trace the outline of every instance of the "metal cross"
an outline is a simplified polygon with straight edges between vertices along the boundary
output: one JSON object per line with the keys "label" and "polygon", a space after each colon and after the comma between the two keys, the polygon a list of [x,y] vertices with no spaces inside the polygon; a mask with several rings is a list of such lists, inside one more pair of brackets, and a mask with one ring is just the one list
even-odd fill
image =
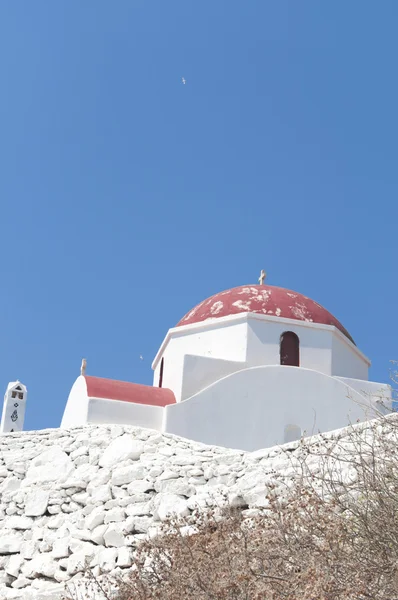
{"label": "metal cross", "polygon": [[264,282],[265,278],[266,280],[266,272],[263,270],[261,270],[260,276],[258,280],[261,286],[262,284],[263,286]]}

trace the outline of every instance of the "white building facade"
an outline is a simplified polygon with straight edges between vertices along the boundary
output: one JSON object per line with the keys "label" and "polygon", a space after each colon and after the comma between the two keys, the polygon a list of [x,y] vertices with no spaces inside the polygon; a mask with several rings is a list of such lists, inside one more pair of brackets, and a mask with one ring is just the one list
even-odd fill
{"label": "white building facade", "polygon": [[193,309],[173,328],[169,330],[153,362],[154,376],[153,387],[84,376],[79,377],[71,391],[61,426],[66,427],[88,423],[123,423],[148,427],[206,443],[248,450],[253,450],[287,442],[298,438],[343,427],[353,422],[366,420],[391,410],[391,386],[368,381],[369,361],[357,347],[346,329],[322,306],[301,294],[282,288],[265,285],[249,285],[226,290],[202,302]]}

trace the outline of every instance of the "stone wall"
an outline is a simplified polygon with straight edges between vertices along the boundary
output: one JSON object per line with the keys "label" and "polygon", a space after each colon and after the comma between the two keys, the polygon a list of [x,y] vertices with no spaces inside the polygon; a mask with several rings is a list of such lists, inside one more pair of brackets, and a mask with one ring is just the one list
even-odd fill
{"label": "stone wall", "polygon": [[[226,496],[232,504],[241,506],[248,516],[265,505],[270,483],[281,489],[295,477],[303,452],[303,445],[299,443],[248,453],[203,445],[170,435],[146,429],[110,425],[58,430],[48,430],[2,435],[0,442],[0,599],[46,597],[57,598],[64,585],[81,577],[84,563],[87,559],[96,574],[121,572],[129,568],[134,547],[147,535],[156,534],[158,525],[171,512],[187,516],[196,507],[219,501]],[[317,469],[317,457],[312,455],[312,469]]]}

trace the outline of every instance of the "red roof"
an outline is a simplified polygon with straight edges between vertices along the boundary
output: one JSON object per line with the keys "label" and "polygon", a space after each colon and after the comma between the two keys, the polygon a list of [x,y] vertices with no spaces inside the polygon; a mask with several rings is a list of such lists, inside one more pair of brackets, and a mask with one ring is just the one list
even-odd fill
{"label": "red roof", "polygon": [[336,326],[351,342],[355,343],[349,333],[336,318],[318,303],[299,293],[286,289],[274,286],[262,285],[247,285],[234,288],[218,293],[203,301],[190,311],[179,321],[178,326],[201,322],[208,320],[241,313],[248,312],[298,320]]}
{"label": "red roof", "polygon": [[85,376],[88,397],[102,398],[155,406],[163,406],[176,403],[174,394],[170,389],[154,387],[150,386],[115,380],[108,379],[90,376]]}

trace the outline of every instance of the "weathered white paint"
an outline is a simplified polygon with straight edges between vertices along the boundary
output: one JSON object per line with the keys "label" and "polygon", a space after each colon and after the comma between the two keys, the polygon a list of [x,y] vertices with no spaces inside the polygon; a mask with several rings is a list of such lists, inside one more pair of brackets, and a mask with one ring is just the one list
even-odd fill
{"label": "weathered white paint", "polygon": [[23,430],[27,396],[27,387],[18,381],[8,383],[4,399],[1,423],[0,424],[0,433],[13,432],[18,432]]}
{"label": "weathered white paint", "polygon": [[341,380],[310,369],[282,366],[263,366],[248,368],[228,376],[218,381],[188,400],[166,407],[166,415],[165,431],[203,442],[247,450],[252,450],[285,443],[286,426],[293,425],[301,430],[305,436],[328,431],[353,423],[358,420],[363,421],[376,416],[378,407],[372,398],[367,398]]}

